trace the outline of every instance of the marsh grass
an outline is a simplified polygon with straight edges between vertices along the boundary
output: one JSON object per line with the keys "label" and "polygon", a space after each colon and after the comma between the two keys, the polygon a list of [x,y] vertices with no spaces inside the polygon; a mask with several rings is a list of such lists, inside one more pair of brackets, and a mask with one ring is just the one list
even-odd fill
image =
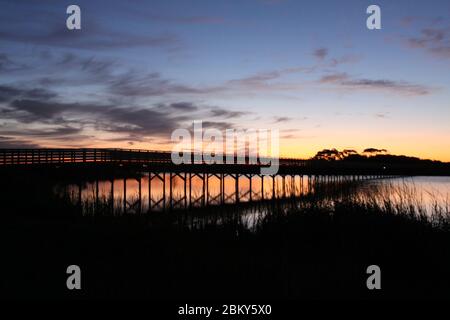
{"label": "marsh grass", "polygon": [[[114,199],[117,210],[111,210],[110,198],[102,196],[96,204],[91,192],[83,204],[84,214],[80,214],[80,209],[70,194],[55,195],[42,189],[39,196],[27,202],[18,202],[8,208],[8,216],[22,217],[3,223],[1,229],[2,243],[12,243],[4,249],[5,261],[11,261],[11,269],[4,274],[19,274],[5,279],[10,295],[34,295],[54,297],[70,297],[55,274],[69,262],[75,261],[88,270],[83,293],[85,297],[142,297],[163,299],[298,298],[360,298],[364,299],[439,298],[447,297],[450,286],[450,220],[448,200],[440,195],[424,194],[409,182],[383,182],[378,183],[353,183],[315,186],[314,191],[298,197],[245,203],[150,212],[129,210],[126,214],[121,211],[123,198]],[[382,272],[382,292],[369,292],[364,284],[367,278],[366,267],[372,264],[380,265]],[[37,279],[42,282],[30,289],[28,285]],[[22,267],[32,265],[32,270]]]}

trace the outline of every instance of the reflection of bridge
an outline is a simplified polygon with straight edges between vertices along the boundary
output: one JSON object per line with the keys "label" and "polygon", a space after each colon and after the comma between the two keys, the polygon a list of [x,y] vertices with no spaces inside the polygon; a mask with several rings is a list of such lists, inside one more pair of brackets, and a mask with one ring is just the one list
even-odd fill
{"label": "reflection of bridge", "polygon": [[[235,157],[233,164],[217,164],[197,163],[176,165],[171,161],[171,152],[113,149],[0,149],[0,169],[19,171],[23,168],[34,168],[38,171],[42,169],[56,169],[60,171],[76,171],[79,188],[78,199],[81,205],[83,169],[97,170],[106,168],[109,172],[107,180],[111,181],[111,203],[113,208],[114,196],[114,185],[113,180],[118,178],[117,173],[123,178],[123,211],[142,211],[142,178],[148,179],[148,205],[149,210],[157,206],[165,208],[167,202],[169,207],[185,207],[197,204],[206,205],[227,203],[230,198],[237,203],[245,196],[250,202],[256,198],[263,200],[287,197],[286,188],[295,188],[298,184],[300,194],[305,190],[312,191],[317,184],[337,184],[342,182],[380,178],[395,175],[394,171],[381,164],[354,163],[318,161],[285,158],[279,159],[279,169],[276,175],[265,176],[261,174],[261,168],[267,166],[257,162],[253,163],[246,158],[238,164]],[[127,178],[132,177],[138,181],[138,199],[131,202],[127,200]],[[162,198],[155,201],[152,197],[152,182],[157,183],[158,180],[162,185]],[[178,198],[173,195],[173,182],[176,178],[183,182],[183,193]],[[213,179],[220,184],[220,190],[218,195],[212,196],[209,191],[209,183]],[[200,196],[195,197],[192,191],[192,179],[200,180],[201,185]],[[225,191],[225,180],[232,180],[234,193],[228,196]],[[249,187],[243,194],[238,182],[243,179],[248,179]],[[99,201],[99,178],[95,178],[95,203]],[[259,190],[255,190],[251,183],[255,179],[259,179]],[[281,190],[277,193],[276,181],[278,175],[281,185]]]}

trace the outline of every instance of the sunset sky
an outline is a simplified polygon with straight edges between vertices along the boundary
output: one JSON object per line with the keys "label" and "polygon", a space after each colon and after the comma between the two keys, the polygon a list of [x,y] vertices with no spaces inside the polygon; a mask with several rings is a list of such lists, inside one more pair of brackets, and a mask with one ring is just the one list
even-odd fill
{"label": "sunset sky", "polygon": [[[450,0],[416,1],[407,0],[371,1],[220,0],[190,1],[80,1],[47,0],[35,1],[0,0],[0,147],[108,147],[170,150],[170,135],[176,128],[190,128],[193,121],[202,120],[206,126],[220,129],[235,128],[276,128],[280,130],[282,156],[310,157],[323,148],[354,149],[360,151],[369,147],[386,149],[391,153],[450,161]],[[82,30],[69,31],[66,27],[66,9],[72,3],[81,7]],[[366,29],[366,9],[371,3],[381,6],[382,30]]]}

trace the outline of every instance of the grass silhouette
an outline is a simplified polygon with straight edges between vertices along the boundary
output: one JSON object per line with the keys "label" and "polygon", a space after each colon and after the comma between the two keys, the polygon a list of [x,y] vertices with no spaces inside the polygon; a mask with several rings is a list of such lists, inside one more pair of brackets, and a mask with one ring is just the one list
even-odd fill
{"label": "grass silhouette", "polygon": [[[8,193],[10,198],[5,204],[4,221],[1,225],[2,249],[5,258],[2,263],[4,294],[10,297],[113,298],[192,299],[268,298],[285,299],[361,299],[446,298],[450,287],[450,217],[448,203],[434,203],[431,208],[426,208],[411,185],[349,183],[337,186],[329,185],[319,186],[316,193],[301,197],[208,207],[137,214],[110,214],[110,198],[101,198],[94,209],[92,201],[84,203],[91,213],[82,215],[68,195],[59,196],[43,187],[37,188],[31,184],[21,186],[22,193],[16,194],[12,185],[2,186],[4,195]],[[65,268],[71,264],[78,264],[83,271],[83,290],[76,294],[65,289]],[[369,291],[366,287],[366,268],[374,263],[382,269],[382,291]],[[18,201],[12,201],[15,195]]]}

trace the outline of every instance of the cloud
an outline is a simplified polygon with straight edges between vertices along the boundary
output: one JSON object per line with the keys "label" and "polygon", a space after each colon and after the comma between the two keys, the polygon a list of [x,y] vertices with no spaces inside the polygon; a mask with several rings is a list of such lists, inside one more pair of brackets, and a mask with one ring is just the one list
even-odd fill
{"label": "cloud", "polygon": [[171,109],[175,111],[190,112],[194,112],[200,109],[199,108],[199,107],[190,102],[175,102],[177,103],[163,104],[159,104],[158,107],[162,109],[163,108],[167,109]]}
{"label": "cloud", "polygon": [[437,56],[445,58],[450,58],[450,28],[425,28],[420,31],[420,35],[415,37],[411,37],[407,39],[408,45],[412,48],[420,48],[425,50]]}
{"label": "cloud", "polygon": [[1,130],[2,134],[12,136],[19,136],[22,138],[32,139],[35,138],[48,138],[60,140],[66,140],[69,136],[72,140],[75,134],[79,138],[88,138],[87,136],[78,134],[82,131],[82,128],[78,128],[67,125],[62,125],[64,126],[59,126],[51,128],[43,128],[39,129],[31,128],[33,129],[28,128],[24,130],[18,130],[17,128],[12,130]]}
{"label": "cloud", "polygon": [[329,50],[326,48],[318,48],[313,53],[321,62],[311,66],[286,68],[264,72],[260,72],[246,77],[229,80],[225,85],[226,89],[238,89],[264,91],[288,91],[297,90],[303,86],[301,84],[292,82],[281,82],[281,79],[286,76],[296,74],[311,74],[329,68],[334,68],[344,64],[355,63],[361,60],[361,56],[359,55],[349,54],[334,58],[326,59],[329,55]]}
{"label": "cloud", "polygon": [[159,96],[173,94],[204,94],[216,92],[223,89],[219,87],[208,87],[198,88],[186,85],[174,83],[174,82],[168,79],[164,79],[159,73],[155,72],[146,74],[142,74],[132,71],[130,71],[125,74],[119,75],[111,79],[108,84],[108,91],[113,94],[131,97],[140,97]]}
{"label": "cloud", "polygon": [[0,102],[4,102],[9,101],[13,99],[21,97],[21,98],[40,99],[49,99],[53,98],[57,96],[57,94],[42,88],[25,89],[21,89],[14,86],[6,85],[0,85]]}
{"label": "cloud", "polygon": [[122,107],[111,105],[99,105],[95,103],[90,104],[82,103],[62,103],[51,101],[29,100],[14,100],[7,109],[0,109],[0,114],[3,119],[12,119],[19,122],[26,123],[40,123],[58,125],[70,123],[74,123],[79,126],[92,125],[101,131],[125,133],[132,133],[144,135],[164,135],[174,130],[178,125],[179,121],[189,119],[181,115],[171,116],[170,113],[164,113],[154,108]]}
{"label": "cloud", "polygon": [[324,60],[327,56],[329,51],[328,50],[327,48],[319,48],[315,50],[314,49],[313,55],[320,60]]}
{"label": "cloud", "polygon": [[213,116],[216,117],[220,117],[226,119],[237,118],[245,115],[249,113],[248,112],[238,111],[233,111],[221,108],[219,108],[215,107],[217,108],[212,108],[210,111]]}
{"label": "cloud", "polygon": [[287,122],[293,119],[290,118],[288,117],[274,117],[274,123],[280,123]]}
{"label": "cloud", "polygon": [[343,64],[350,64],[359,62],[363,58],[359,55],[349,54],[336,58],[334,58],[330,59],[330,66],[332,67],[336,67]]}
{"label": "cloud", "polygon": [[355,79],[351,80],[342,82],[342,86],[343,85],[350,88],[361,88],[366,89],[385,90],[397,93],[411,95],[426,95],[430,93],[430,88],[420,85],[413,84],[403,81],[396,81],[381,79],[382,80],[362,79]]}
{"label": "cloud", "polygon": [[33,148],[37,148],[40,146],[39,145],[35,143],[30,141],[7,136],[0,136],[0,148],[21,149],[28,148],[26,149]]}
{"label": "cloud", "polygon": [[111,28],[105,28],[98,23],[92,20],[84,20],[82,30],[69,30],[62,24],[56,20],[61,18],[49,15],[49,21],[41,21],[41,19],[30,19],[21,24],[16,21],[10,21],[8,22],[9,18],[1,22],[0,40],[5,41],[55,47],[84,49],[89,50],[106,50],[123,48],[144,47],[179,48],[181,45],[181,41],[177,35],[171,33],[153,34],[143,34],[124,32],[120,30],[114,30]]}
{"label": "cloud", "polygon": [[[111,139],[110,134],[114,134],[116,141],[143,141],[157,137],[166,140],[175,129],[183,127],[194,119],[201,118],[205,127],[213,127],[221,129],[234,127],[231,121],[220,121],[220,119],[231,119],[243,116],[246,112],[228,110],[224,108],[197,105],[191,102],[175,102],[167,104],[157,104],[151,107],[147,107],[135,105],[103,104],[96,102],[76,102],[72,103],[62,102],[42,94],[34,99],[30,98],[18,98],[24,95],[19,89],[12,87],[4,87],[3,90],[11,101],[0,108],[0,118],[14,127],[11,131],[6,125],[0,126],[0,134],[7,135],[16,135],[22,138],[27,137],[31,139],[43,138],[60,139],[77,138],[78,140],[89,139],[88,132],[102,139]],[[28,95],[34,90],[25,91]],[[191,113],[196,112],[195,118]]]}
{"label": "cloud", "polygon": [[276,80],[280,79],[284,76],[292,74],[301,73],[310,73],[314,71],[316,67],[294,67],[288,68],[257,73],[250,76],[237,79],[230,80],[226,83],[224,87],[229,90],[249,90],[264,91],[295,90],[299,89],[299,85],[295,83],[281,82],[273,82]]}
{"label": "cloud", "polygon": [[24,64],[20,64],[12,60],[8,55],[4,53],[0,53],[0,72],[11,72],[23,70],[27,69],[27,66]]}
{"label": "cloud", "polygon": [[402,26],[410,29],[414,27],[417,29],[417,35],[413,36],[402,36],[401,39],[409,48],[416,49],[422,49],[436,57],[445,58],[450,58],[450,25],[442,25],[447,22],[448,22],[446,18],[442,17],[437,17],[431,18],[415,16],[410,16],[408,17],[404,17],[400,22]]}
{"label": "cloud", "polygon": [[113,72],[115,67],[117,66],[117,62],[113,60],[101,60],[93,56],[84,57],[78,56],[72,53],[65,53],[57,60],[56,65],[61,69],[78,69],[81,71],[88,73],[92,75],[104,75],[109,77]]}
{"label": "cloud", "polygon": [[344,73],[333,73],[335,74],[331,74],[323,76],[319,81],[321,83],[335,83],[340,82],[346,80],[350,79],[349,78],[348,74]]}
{"label": "cloud", "polygon": [[349,90],[369,90],[388,91],[392,93],[417,96],[429,94],[432,90],[432,88],[422,85],[415,84],[404,81],[396,81],[384,79],[353,78],[349,75],[345,73],[336,73],[323,76],[318,82],[322,84],[333,84]]}
{"label": "cloud", "polygon": [[235,126],[232,122],[220,121],[203,121],[202,123],[202,127],[205,128],[212,128],[217,129],[221,131],[225,131],[225,130],[234,128]]}
{"label": "cloud", "polygon": [[[119,61],[113,59],[101,58],[91,55],[70,53],[55,54],[45,58],[37,55],[35,63],[36,69],[27,73],[27,79],[20,83],[21,87],[25,86],[32,87],[54,88],[63,86],[82,87],[86,89],[95,88],[92,92],[96,95],[113,96],[117,98],[130,99],[171,95],[201,95],[219,92],[225,90],[224,86],[220,87],[196,86],[182,84],[170,79],[164,78],[159,72],[149,72],[143,69],[138,69],[135,67],[128,67]],[[0,90],[0,98],[7,93]]]}

